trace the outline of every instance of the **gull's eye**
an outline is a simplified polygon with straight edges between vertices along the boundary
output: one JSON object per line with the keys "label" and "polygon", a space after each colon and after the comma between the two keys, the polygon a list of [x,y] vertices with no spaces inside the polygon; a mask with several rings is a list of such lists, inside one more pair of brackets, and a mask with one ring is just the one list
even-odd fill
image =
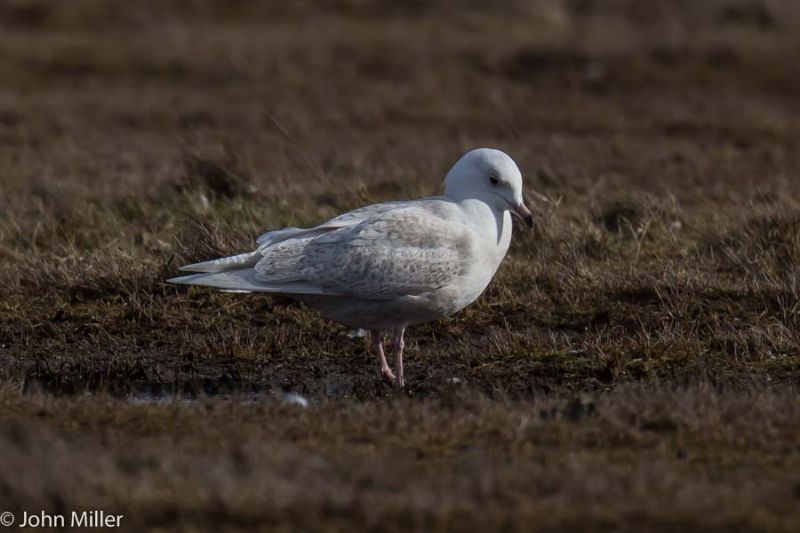
{"label": "gull's eye", "polygon": [[497,177],[493,176],[490,176],[489,179],[490,184],[494,186],[498,185],[499,181]]}

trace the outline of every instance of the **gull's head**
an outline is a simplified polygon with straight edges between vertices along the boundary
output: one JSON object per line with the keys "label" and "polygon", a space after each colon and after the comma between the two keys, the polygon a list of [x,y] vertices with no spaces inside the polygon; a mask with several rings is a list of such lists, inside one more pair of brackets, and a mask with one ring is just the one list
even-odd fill
{"label": "gull's head", "polygon": [[480,148],[468,152],[454,165],[445,178],[445,195],[455,200],[475,199],[485,202],[499,212],[509,211],[518,216],[530,227],[534,224],[531,212],[525,205],[522,191],[523,185],[521,172],[511,157],[499,150],[487,148]]}

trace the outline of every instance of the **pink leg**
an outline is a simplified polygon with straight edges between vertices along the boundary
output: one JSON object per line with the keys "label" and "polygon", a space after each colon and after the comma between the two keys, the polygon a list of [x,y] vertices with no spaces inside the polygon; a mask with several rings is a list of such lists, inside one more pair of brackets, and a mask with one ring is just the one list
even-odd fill
{"label": "pink leg", "polygon": [[395,355],[395,369],[398,378],[395,384],[400,388],[405,387],[403,365],[404,333],[405,328],[399,328],[394,330],[393,341],[393,347]]}
{"label": "pink leg", "polygon": [[388,365],[385,355],[383,344],[383,335],[381,331],[377,330],[371,330],[370,332],[372,345],[379,357],[380,369],[381,375],[393,382],[397,379]]}

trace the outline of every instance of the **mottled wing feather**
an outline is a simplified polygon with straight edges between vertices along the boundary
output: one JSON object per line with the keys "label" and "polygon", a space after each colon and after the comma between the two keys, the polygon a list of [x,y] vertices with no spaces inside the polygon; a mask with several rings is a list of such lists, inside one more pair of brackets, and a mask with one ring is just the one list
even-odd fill
{"label": "mottled wing feather", "polygon": [[400,208],[409,203],[409,201],[394,201],[368,205],[360,207],[339,215],[321,225],[321,227],[344,227],[352,225],[394,209]]}
{"label": "mottled wing feather", "polygon": [[298,268],[308,244],[313,241],[315,237],[306,238],[295,238],[279,242],[261,250],[262,257],[254,267],[257,280],[270,283],[284,283],[304,280]]}
{"label": "mottled wing feather", "polygon": [[[316,236],[341,228],[354,225],[368,218],[414,202],[412,201],[394,201],[364,206],[342,214],[312,228],[303,228],[289,227],[264,233],[256,241],[259,246],[269,246],[289,239]],[[425,202],[425,198],[416,202]]]}
{"label": "mottled wing feather", "polygon": [[450,283],[461,274],[470,261],[471,251],[469,234],[463,226],[447,221],[427,210],[417,207],[406,207],[381,212],[353,226],[347,227],[306,240],[286,241],[271,247],[256,267],[256,278],[264,282],[278,282],[301,281],[364,299],[389,299],[405,295],[416,295],[435,290]]}
{"label": "mottled wing feather", "polygon": [[313,228],[303,228],[289,227],[264,233],[255,241],[263,248],[290,239],[312,237],[338,229],[355,225],[371,217],[393,210],[410,206],[425,206],[431,201],[437,201],[442,197],[432,197],[415,200],[396,201],[367,205],[339,215]]}

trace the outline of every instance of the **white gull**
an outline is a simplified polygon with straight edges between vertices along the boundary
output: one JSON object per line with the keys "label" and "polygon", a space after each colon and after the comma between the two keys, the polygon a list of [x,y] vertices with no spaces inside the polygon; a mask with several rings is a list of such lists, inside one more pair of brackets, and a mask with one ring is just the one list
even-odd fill
{"label": "white gull", "polygon": [[[509,248],[512,229],[511,213],[517,214],[529,227],[534,221],[523,200],[522,177],[516,164],[507,154],[495,149],[482,148],[468,152],[451,168],[444,181],[445,195],[406,201],[388,202],[362,207],[341,215],[311,229],[286,228],[261,235],[256,251],[182,267],[181,270],[198,273],[167,280],[172,283],[206,286],[236,292],[265,292],[290,296],[317,310],[328,319],[354,327],[370,330],[373,347],[378,353],[381,375],[404,387],[403,363],[404,333],[407,327],[454,314],[476,300],[489,284]],[[385,334],[392,334],[395,359],[395,372],[388,366],[383,348]]]}

